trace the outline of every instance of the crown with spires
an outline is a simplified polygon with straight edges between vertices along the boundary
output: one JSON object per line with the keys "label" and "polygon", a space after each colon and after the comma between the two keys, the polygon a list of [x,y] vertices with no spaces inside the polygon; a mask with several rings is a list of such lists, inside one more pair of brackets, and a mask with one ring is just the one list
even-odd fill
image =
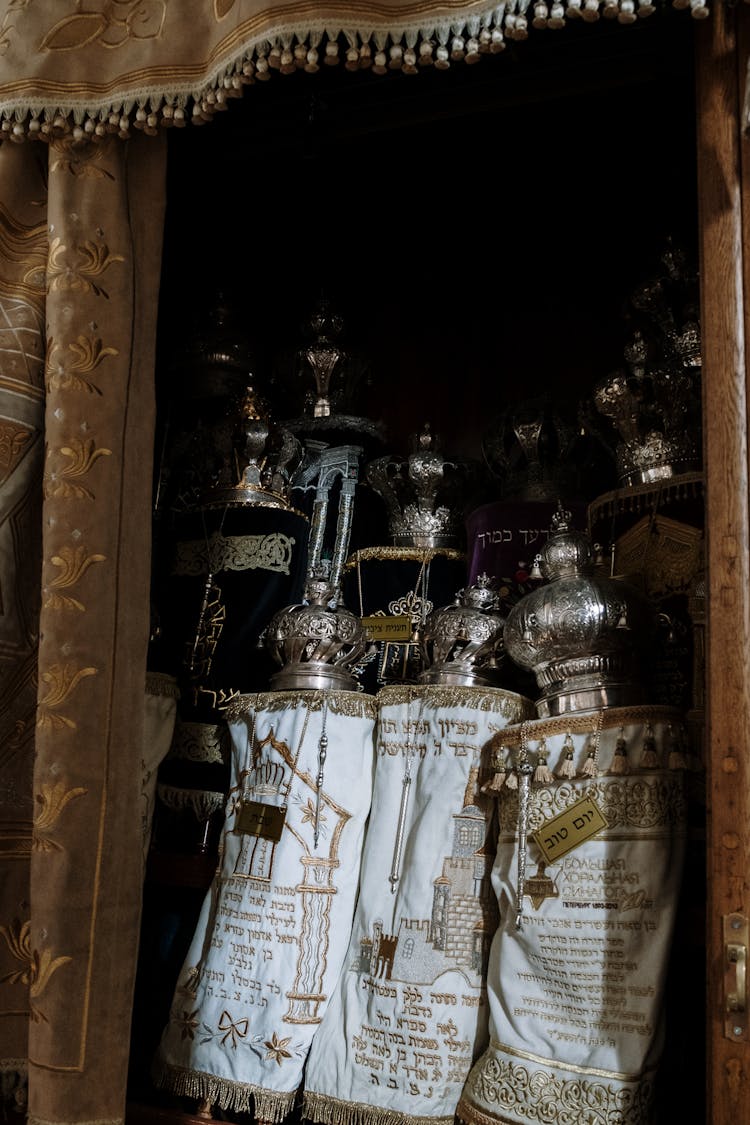
{"label": "crown with spires", "polygon": [[[627,487],[654,482],[701,469],[701,354],[697,273],[690,269],[685,253],[669,241],[661,259],[661,268],[655,276],[635,287],[629,301],[630,336],[623,351],[623,365],[596,384],[586,422],[612,451],[620,484]],[[602,419],[607,419],[608,427],[602,427]]]}
{"label": "crown with spires", "polygon": [[474,469],[469,463],[449,460],[442,454],[440,438],[433,433],[428,423],[412,439],[412,450],[405,459],[384,456],[371,461],[366,468],[366,479],[376,493],[382,497],[386,507],[389,535],[394,546],[405,547],[455,547],[459,545],[463,527],[465,487]]}

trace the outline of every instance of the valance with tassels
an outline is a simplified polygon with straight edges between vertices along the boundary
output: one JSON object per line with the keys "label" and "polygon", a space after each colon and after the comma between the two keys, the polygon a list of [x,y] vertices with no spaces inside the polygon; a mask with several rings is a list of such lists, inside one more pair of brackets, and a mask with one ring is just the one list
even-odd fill
{"label": "valance with tassels", "polygon": [[482,0],[426,4],[413,0],[384,0],[376,5],[354,0],[332,0],[322,5],[259,0],[61,0],[9,0],[0,23],[0,113],[2,134],[16,141],[72,134],[76,140],[113,133],[127,139],[134,127],[149,134],[164,126],[206,122],[232,98],[241,97],[243,86],[271,78],[272,73],[315,72],[323,65],[342,64],[351,71],[370,67],[375,74],[398,70],[411,75],[430,65],[443,70],[457,63],[475,64],[484,53],[500,53],[508,40],[525,40],[532,29],[562,29],[568,21],[596,22],[601,17],[627,25],[654,14],[659,6],[686,9],[698,20],[709,15],[708,0],[538,0],[508,0],[490,5]]}

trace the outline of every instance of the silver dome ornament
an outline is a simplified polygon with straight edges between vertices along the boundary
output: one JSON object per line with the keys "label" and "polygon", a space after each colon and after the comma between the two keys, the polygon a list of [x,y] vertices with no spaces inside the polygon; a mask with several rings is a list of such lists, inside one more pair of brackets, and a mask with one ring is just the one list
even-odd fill
{"label": "silver dome ornament", "polygon": [[419,677],[419,683],[461,686],[499,686],[499,674],[503,658],[503,633],[505,618],[498,612],[499,598],[492,578],[484,574],[478,576],[476,583],[458,592],[453,604],[433,611],[427,617],[420,633],[420,642],[425,668]]}
{"label": "silver dome ornament", "polygon": [[560,506],[552,519],[552,529],[539,561],[545,584],[523,597],[510,611],[504,627],[504,650],[517,665],[534,673],[541,695],[536,704],[538,716],[542,718],[577,711],[643,704],[647,698],[639,673],[652,628],[652,612],[643,594],[619,578],[596,574],[589,537],[571,527],[571,515]]}
{"label": "silver dome ornament", "polygon": [[357,690],[358,683],[350,667],[363,655],[366,645],[365,636],[359,619],[338,602],[339,592],[320,567],[308,576],[302,601],[284,608],[274,615],[265,631],[265,642],[269,652],[283,667],[271,677],[271,690]]}

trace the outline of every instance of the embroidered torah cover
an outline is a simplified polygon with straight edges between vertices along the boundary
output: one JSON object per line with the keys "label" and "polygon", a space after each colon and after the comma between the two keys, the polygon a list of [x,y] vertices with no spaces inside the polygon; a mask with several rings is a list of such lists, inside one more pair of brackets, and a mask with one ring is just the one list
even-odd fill
{"label": "embroidered torah cover", "polygon": [[[604,1125],[647,1125],[662,1037],[662,998],[681,876],[686,824],[683,770],[668,767],[682,764],[680,715],[661,708],[623,708],[528,723],[529,759],[535,761],[538,745],[555,779],[532,782],[527,855],[520,929],[515,926],[518,907],[518,790],[499,789],[500,837],[492,876],[502,918],[492,946],[488,976],[491,1042],[470,1073],[458,1110],[460,1120],[477,1125],[538,1122],[600,1123]],[[599,724],[598,776],[583,777]],[[585,824],[597,822],[600,813],[607,824],[587,839]],[[518,743],[518,730],[503,733],[505,744]]]}
{"label": "embroidered torah cover", "polygon": [[[375,699],[362,693],[299,691],[239,697],[226,712],[232,740],[232,771],[218,873],[205,899],[194,937],[176,987],[172,1009],[154,1064],[156,1082],[179,1094],[205,1099],[224,1109],[251,1113],[267,1121],[280,1121],[292,1108],[310,1046],[342,966],[354,912],[364,829],[372,793]],[[287,806],[279,839],[237,831],[239,815],[250,800],[253,806]],[[319,746],[324,720],[328,743],[320,801],[318,846],[314,842]]]}
{"label": "embroidered torah cover", "polygon": [[[486,1043],[487,1009],[483,973],[498,914],[489,878],[494,856],[494,802],[480,792],[488,775],[488,746],[495,731],[534,713],[531,701],[502,689],[388,686],[379,693],[376,761],[373,803],[363,854],[360,896],[343,973],[314,1042],[306,1071],[303,1115],[314,1122],[365,1122],[451,1121],[470,1065]],[[400,874],[393,894],[390,883],[398,837],[402,838]],[[402,800],[407,762],[413,777],[404,811]]]}

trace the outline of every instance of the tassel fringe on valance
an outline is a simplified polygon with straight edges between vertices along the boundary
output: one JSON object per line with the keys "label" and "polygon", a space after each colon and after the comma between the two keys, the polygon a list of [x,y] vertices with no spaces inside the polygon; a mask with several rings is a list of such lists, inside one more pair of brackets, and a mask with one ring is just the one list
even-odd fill
{"label": "tassel fringe on valance", "polygon": [[161,128],[207,123],[218,112],[227,109],[231,99],[242,97],[244,86],[269,80],[274,74],[316,73],[324,66],[342,65],[349,71],[368,69],[382,75],[395,71],[413,75],[429,67],[444,71],[456,64],[473,65],[485,55],[503,52],[507,41],[526,40],[531,29],[562,29],[568,21],[597,22],[601,17],[627,26],[651,15],[662,5],[689,11],[695,20],[709,16],[708,0],[623,0],[507,0],[484,13],[455,22],[417,28],[378,31],[335,28],[288,30],[244,45],[239,55],[198,89],[142,90],[104,105],[46,105],[27,99],[23,105],[0,104],[0,138],[20,143],[28,139],[51,140],[68,137],[74,142],[97,141],[112,133],[126,140],[135,129],[154,136]]}

